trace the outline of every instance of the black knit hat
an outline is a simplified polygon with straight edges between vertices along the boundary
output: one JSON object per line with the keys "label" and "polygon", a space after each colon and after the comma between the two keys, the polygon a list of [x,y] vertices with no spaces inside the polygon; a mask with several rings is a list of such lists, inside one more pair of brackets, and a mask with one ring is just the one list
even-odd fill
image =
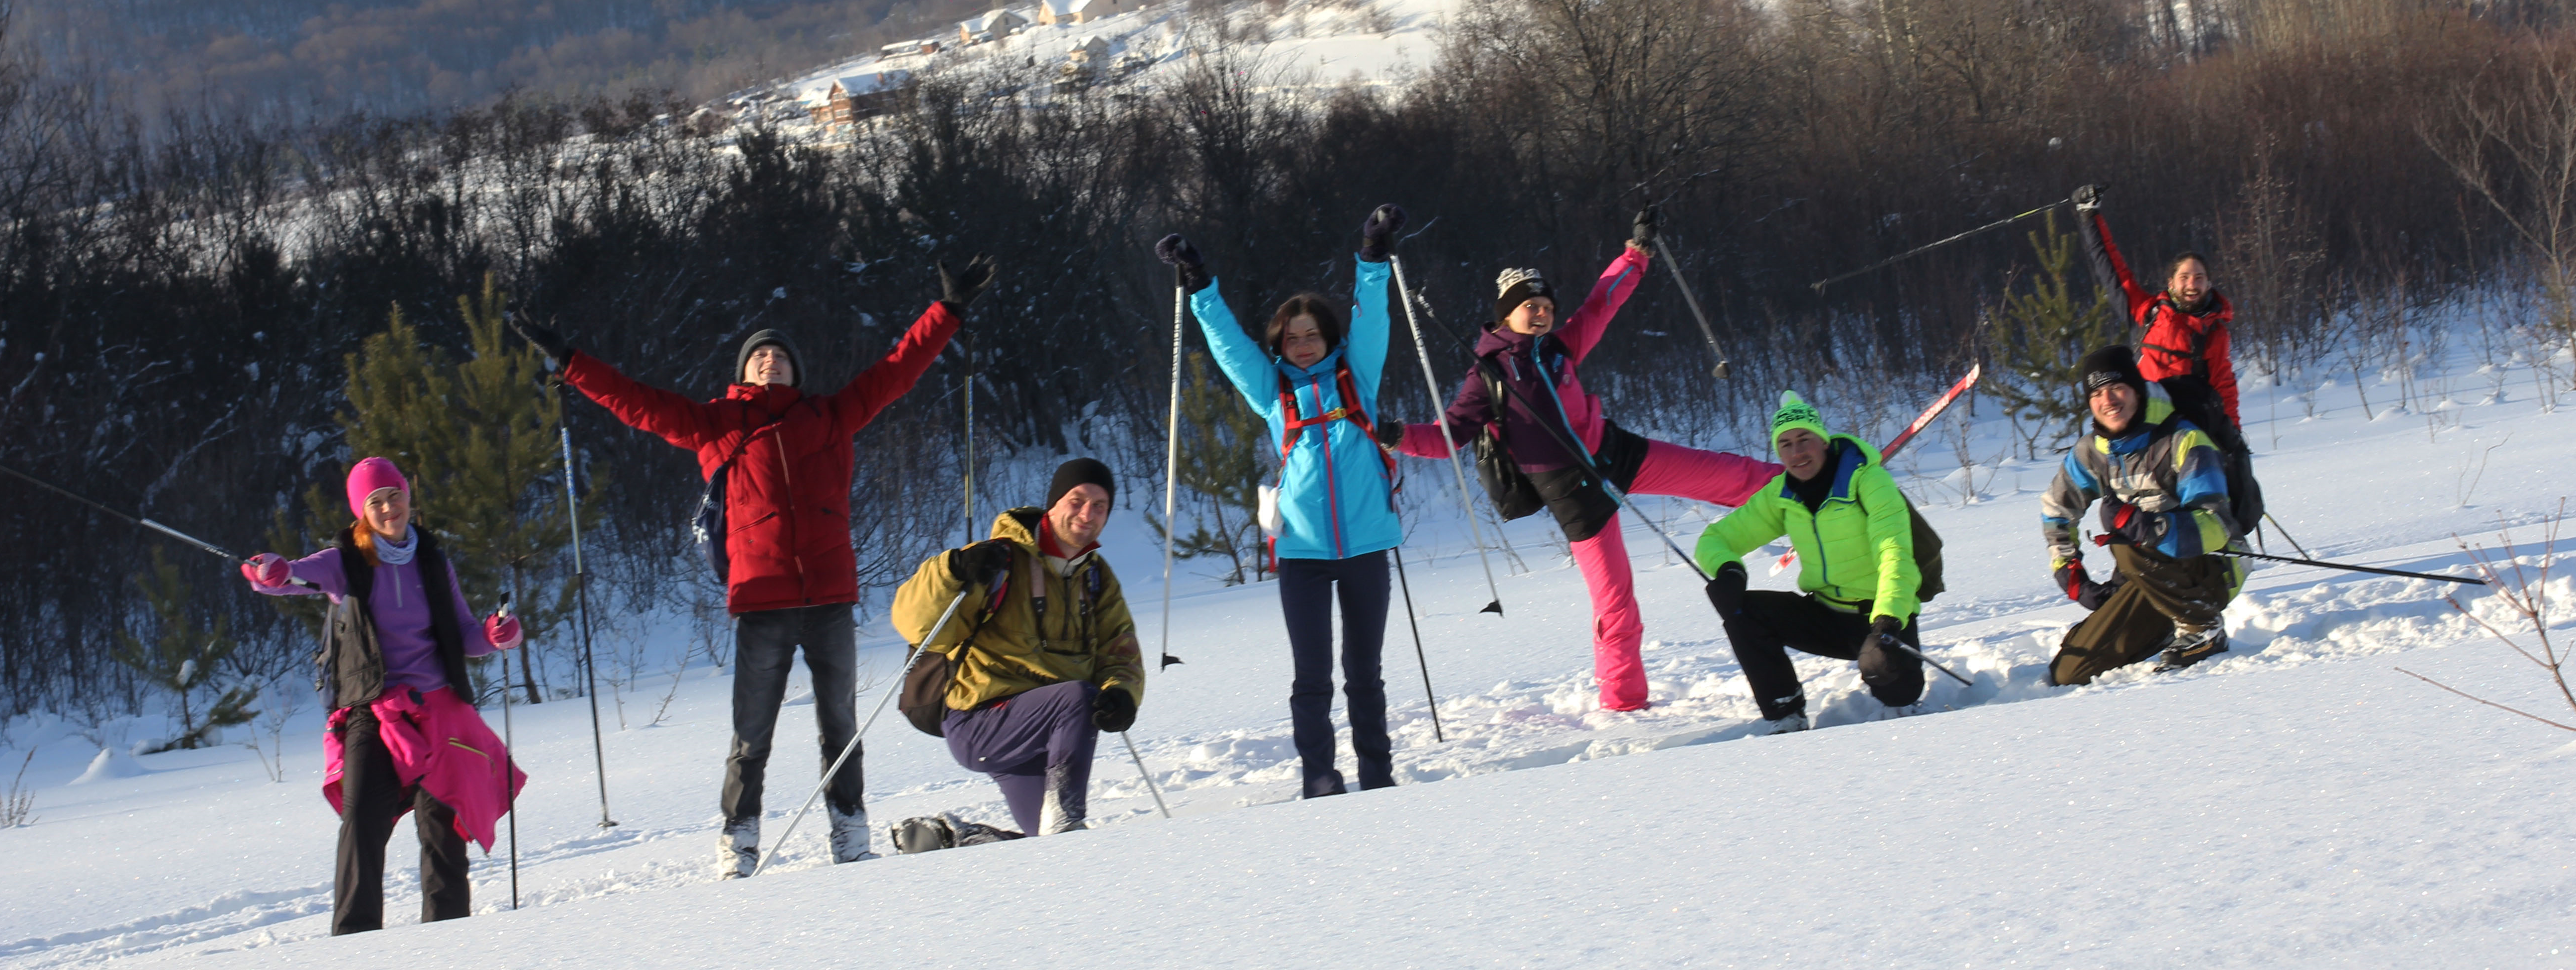
{"label": "black knit hat", "polygon": [[783,332],[775,329],[764,329],[751,335],[741,345],[729,383],[744,383],[745,369],[753,352],[763,345],[776,345],[789,357],[792,379],[789,386],[799,388],[806,375],[806,369],[794,344]]}
{"label": "black knit hat", "polygon": [[2086,395],[2101,387],[2116,384],[2127,384],[2144,399],[2147,383],[2140,372],[2133,349],[2125,345],[2111,345],[2093,351],[2084,358],[2079,367],[2079,390]]}
{"label": "black knit hat", "polygon": [[1508,317],[1513,310],[1529,299],[1543,296],[1553,301],[1552,289],[1536,269],[1515,269],[1505,269],[1497,278],[1498,295],[1495,305],[1495,320],[1500,321]]}
{"label": "black knit hat", "polygon": [[1084,457],[1067,460],[1055,471],[1048,490],[1045,507],[1050,509],[1067,493],[1076,487],[1085,484],[1099,485],[1114,500],[1116,487],[1113,473],[1107,465],[1093,458]]}

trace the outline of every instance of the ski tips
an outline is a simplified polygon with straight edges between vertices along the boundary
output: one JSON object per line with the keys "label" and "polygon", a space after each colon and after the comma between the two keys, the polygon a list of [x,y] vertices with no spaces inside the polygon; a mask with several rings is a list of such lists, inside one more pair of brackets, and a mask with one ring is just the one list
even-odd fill
{"label": "ski tips", "polygon": [[1491,613],[1499,616],[1503,615],[1504,611],[1498,599],[1488,603],[1479,613]]}

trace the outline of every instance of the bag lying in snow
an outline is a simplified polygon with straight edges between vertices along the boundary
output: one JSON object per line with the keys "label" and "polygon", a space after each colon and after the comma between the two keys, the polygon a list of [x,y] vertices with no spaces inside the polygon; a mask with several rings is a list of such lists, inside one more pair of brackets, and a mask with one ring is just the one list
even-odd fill
{"label": "bag lying in snow", "polygon": [[910,818],[890,826],[890,839],[900,854],[908,854],[1025,838],[1024,833],[956,819],[951,816],[942,815]]}

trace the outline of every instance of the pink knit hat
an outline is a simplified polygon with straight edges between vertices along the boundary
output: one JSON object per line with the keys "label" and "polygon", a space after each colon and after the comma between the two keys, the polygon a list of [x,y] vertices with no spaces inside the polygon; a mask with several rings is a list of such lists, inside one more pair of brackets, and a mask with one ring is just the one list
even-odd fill
{"label": "pink knit hat", "polygon": [[407,495],[409,490],[408,482],[391,461],[382,457],[369,457],[358,462],[352,469],[347,480],[347,496],[350,508],[354,516],[364,520],[367,498],[377,490],[389,488],[400,490]]}

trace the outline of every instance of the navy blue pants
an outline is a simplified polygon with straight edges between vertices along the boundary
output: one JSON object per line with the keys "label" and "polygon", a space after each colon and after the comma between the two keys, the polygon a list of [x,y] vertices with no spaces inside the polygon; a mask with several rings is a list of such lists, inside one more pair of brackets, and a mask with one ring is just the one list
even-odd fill
{"label": "navy blue pants", "polygon": [[1332,718],[1333,603],[1337,592],[1343,618],[1342,661],[1346,707],[1362,790],[1393,786],[1391,747],[1385,719],[1386,697],[1381,672],[1383,643],[1389,608],[1390,583],[1387,552],[1379,551],[1336,560],[1288,558],[1279,561],[1278,583],[1295,668],[1290,703],[1295,744],[1303,764],[1303,794],[1308,797],[1344,793],[1344,779],[1335,766],[1336,746]]}
{"label": "navy blue pants", "polygon": [[1000,787],[1016,823],[1029,835],[1053,834],[1087,827],[1087,788],[1099,732],[1092,723],[1093,703],[1099,689],[1089,682],[1069,681],[1027,691],[970,711],[948,711],[942,725],[953,758],[963,767],[987,773]]}

